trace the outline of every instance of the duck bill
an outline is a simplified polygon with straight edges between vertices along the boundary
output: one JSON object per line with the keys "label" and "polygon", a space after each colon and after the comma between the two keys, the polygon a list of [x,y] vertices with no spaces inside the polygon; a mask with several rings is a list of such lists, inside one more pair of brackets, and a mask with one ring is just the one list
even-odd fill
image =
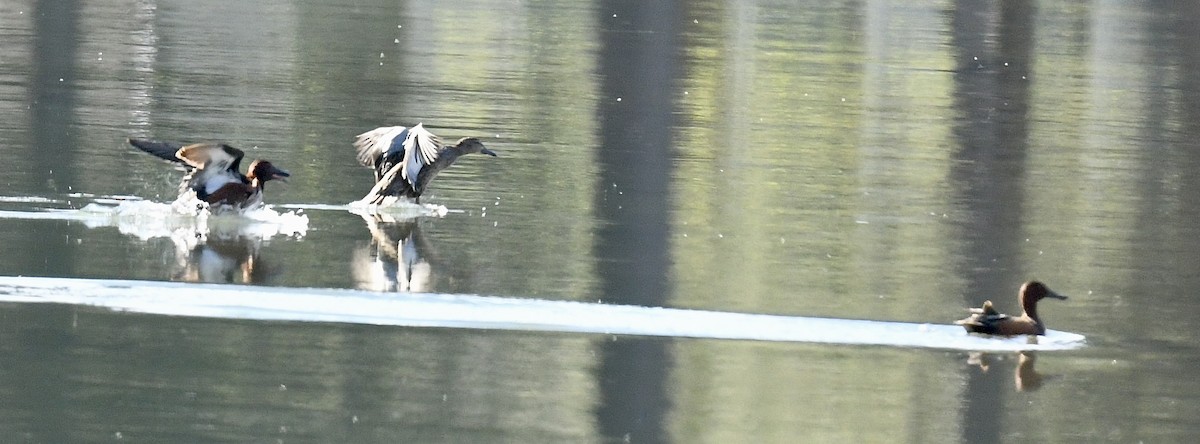
{"label": "duck bill", "polygon": [[277,168],[272,167],[272,169],[270,172],[272,180],[278,180],[283,182],[287,182],[290,175],[287,171]]}
{"label": "duck bill", "polygon": [[1062,300],[1067,300],[1068,298],[1067,296],[1063,295],[1057,293],[1052,291],[1048,291],[1045,297]]}
{"label": "duck bill", "polygon": [[486,148],[483,148],[479,153],[486,154],[493,157],[497,157],[496,153]]}

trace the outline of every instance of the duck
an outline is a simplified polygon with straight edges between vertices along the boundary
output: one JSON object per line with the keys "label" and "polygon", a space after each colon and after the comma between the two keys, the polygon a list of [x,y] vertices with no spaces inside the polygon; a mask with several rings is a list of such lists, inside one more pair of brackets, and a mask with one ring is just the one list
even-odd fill
{"label": "duck", "polygon": [[194,192],[196,197],[209,205],[210,210],[221,212],[228,210],[241,211],[258,208],[263,205],[263,192],[265,183],[272,180],[286,181],[290,174],[265,160],[253,160],[246,174],[240,173],[240,163],[244,156],[244,151],[223,143],[204,142],[185,145],[181,143],[130,138],[126,142],[142,151],[181,165],[188,171],[181,184],[179,197],[183,197],[189,192]]}
{"label": "duck", "polygon": [[1022,335],[1044,335],[1046,330],[1044,323],[1037,314],[1037,305],[1039,301],[1045,298],[1064,300],[1069,298],[1051,290],[1043,283],[1036,281],[1030,281],[1023,284],[1017,296],[1023,310],[1021,316],[1015,317],[1000,313],[995,308],[990,300],[985,301],[981,308],[969,308],[971,316],[954,322],[961,325],[970,333],[1007,336]]}
{"label": "duck", "polygon": [[486,148],[479,139],[472,137],[460,138],[454,146],[443,147],[439,137],[424,128],[422,122],[410,128],[402,126],[381,127],[359,134],[353,144],[360,164],[373,170],[376,184],[359,202],[380,205],[399,198],[410,198],[419,204],[421,195],[426,191],[428,185],[439,172],[448,167],[463,155],[479,153],[497,157],[496,153]]}

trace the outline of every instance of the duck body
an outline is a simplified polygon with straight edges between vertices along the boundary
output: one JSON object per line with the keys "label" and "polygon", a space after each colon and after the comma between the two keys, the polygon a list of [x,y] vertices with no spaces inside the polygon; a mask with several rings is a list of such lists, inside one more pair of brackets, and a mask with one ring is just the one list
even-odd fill
{"label": "duck body", "polygon": [[128,143],[142,151],[181,165],[188,171],[180,186],[180,197],[192,191],[198,199],[207,203],[211,209],[217,211],[232,210],[239,211],[256,208],[263,204],[264,183],[271,180],[285,180],[291,174],[264,160],[256,160],[252,162],[246,175],[240,172],[240,164],[245,152],[226,144],[210,143],[183,144],[175,142],[155,141],[129,138]]}
{"label": "duck body", "polygon": [[1068,297],[1056,293],[1040,282],[1031,281],[1023,284],[1017,296],[1023,310],[1021,316],[1011,316],[1000,313],[995,310],[991,301],[985,301],[981,308],[971,308],[969,317],[954,322],[964,327],[968,332],[973,333],[1008,336],[1019,335],[1044,335],[1046,330],[1044,324],[1037,314],[1037,304],[1041,299],[1048,298],[1064,300]]}
{"label": "duck body", "polygon": [[358,161],[374,171],[375,185],[360,201],[371,204],[381,204],[395,198],[412,198],[419,204],[420,197],[437,174],[455,162],[457,158],[467,154],[480,153],[496,157],[495,153],[488,149],[476,138],[462,138],[454,146],[444,147],[439,138],[424,128],[422,123],[410,128],[401,126],[381,127],[358,135],[354,143]]}

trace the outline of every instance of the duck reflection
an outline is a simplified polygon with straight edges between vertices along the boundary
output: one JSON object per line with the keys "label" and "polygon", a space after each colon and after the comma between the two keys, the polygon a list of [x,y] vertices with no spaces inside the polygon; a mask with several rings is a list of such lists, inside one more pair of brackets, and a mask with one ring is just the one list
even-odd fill
{"label": "duck reflection", "polygon": [[358,213],[363,219],[372,237],[369,244],[356,250],[352,270],[358,287],[365,290],[380,291],[427,292],[432,289],[433,273],[432,267],[426,258],[432,251],[432,245],[422,234],[417,219],[399,219],[385,214],[371,213]]}
{"label": "duck reflection", "polygon": [[1020,352],[1018,358],[1018,364],[1015,373],[1015,386],[1018,391],[1035,391],[1041,387],[1043,380],[1042,375],[1036,371],[1035,366],[1036,360],[1036,356],[1034,352]]}
{"label": "duck reflection", "polygon": [[[1045,378],[1035,369],[1036,359],[1036,352],[1028,351],[1017,353],[1017,363],[1014,372],[1014,386],[1017,392],[1036,391],[1041,387]],[[978,367],[982,372],[987,373],[996,360],[1006,360],[1006,356],[994,357],[986,353],[971,353],[968,358],[967,363]]]}
{"label": "duck reflection", "polygon": [[235,234],[215,237],[210,234],[204,237],[194,237],[195,241],[186,238],[172,237],[176,245],[176,260],[179,270],[174,276],[174,280],[202,283],[229,283],[246,284],[261,283],[277,273],[260,254],[260,249],[264,241],[263,237]]}

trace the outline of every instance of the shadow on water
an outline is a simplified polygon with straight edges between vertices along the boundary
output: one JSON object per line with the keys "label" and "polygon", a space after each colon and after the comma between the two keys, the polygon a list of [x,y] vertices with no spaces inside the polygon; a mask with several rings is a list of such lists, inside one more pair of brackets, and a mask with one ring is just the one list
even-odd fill
{"label": "shadow on water", "polygon": [[[597,157],[600,187],[596,197],[597,218],[601,224],[594,246],[603,300],[626,304],[664,306],[670,293],[669,225],[672,130],[675,126],[673,95],[679,71],[679,20],[686,15],[676,2],[604,1],[598,9],[601,36],[598,63],[601,77],[599,113],[601,144]],[[667,341],[608,341],[601,347],[601,362],[597,370],[602,400],[596,413],[602,434],[610,438],[647,442],[667,441],[665,417],[670,405],[666,379],[673,363]]]}
{"label": "shadow on water", "polygon": [[[954,130],[959,146],[950,178],[967,215],[964,230],[969,236],[963,256],[972,260],[963,262],[956,274],[966,277],[966,295],[1003,294],[1014,285],[1004,277],[1023,274],[1018,258],[1023,221],[1027,129],[1028,91],[1035,5],[1027,1],[995,3],[979,1],[959,2],[953,13],[952,42],[959,65],[954,80],[954,106],[963,118]],[[987,377],[983,372],[970,372],[963,395],[964,403],[962,438],[964,442],[999,442],[1004,428],[1002,423],[1005,393],[1000,378]],[[979,306],[978,296],[966,296],[966,306]],[[979,30],[995,29],[995,41]]]}

